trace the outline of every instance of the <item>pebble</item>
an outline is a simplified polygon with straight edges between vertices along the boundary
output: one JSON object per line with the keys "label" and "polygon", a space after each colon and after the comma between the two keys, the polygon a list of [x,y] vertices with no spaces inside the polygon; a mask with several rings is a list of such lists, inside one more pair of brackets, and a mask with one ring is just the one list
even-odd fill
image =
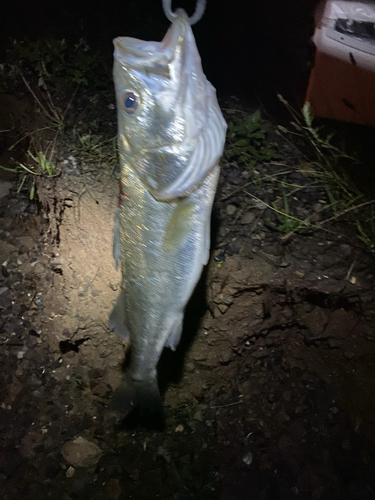
{"label": "pebble", "polygon": [[226,207],[226,214],[229,216],[233,216],[237,209],[237,207],[231,204]]}
{"label": "pebble", "polygon": [[227,228],[223,227],[225,226],[220,226],[219,231],[219,236],[224,237],[226,236],[227,232]]}
{"label": "pebble", "polygon": [[346,257],[350,255],[352,252],[352,247],[350,245],[346,244],[340,244],[339,247],[339,249],[342,255]]}
{"label": "pebble", "polygon": [[241,241],[238,239],[237,239],[232,242],[231,247],[234,253],[238,253],[241,247]]}
{"label": "pebble", "polygon": [[89,441],[81,436],[77,438],[64,444],[61,450],[61,454],[68,463],[74,467],[80,467],[89,468],[95,466],[99,460],[102,454],[102,452],[98,446],[94,443]]}
{"label": "pebble", "polygon": [[188,373],[193,373],[195,371],[195,367],[193,363],[189,362],[188,364],[187,362],[185,368]]}
{"label": "pebble", "polygon": [[66,477],[69,478],[73,477],[73,476],[75,472],[75,468],[71,466],[67,469],[67,470],[65,474]]}
{"label": "pebble", "polygon": [[32,336],[29,336],[27,340],[26,344],[29,349],[33,349],[37,344],[38,343],[36,338]]}
{"label": "pebble", "polygon": [[231,348],[229,347],[225,348],[222,348],[220,352],[220,356],[219,357],[220,363],[224,364],[228,364],[231,360],[233,355],[233,352]]}
{"label": "pebble", "polygon": [[199,409],[198,409],[193,416],[193,419],[199,421],[199,422],[203,422],[203,418],[202,411]]}
{"label": "pebble", "polygon": [[252,462],[253,460],[253,456],[252,452],[247,452],[242,458],[242,460],[245,464],[249,466]]}
{"label": "pebble", "polygon": [[182,433],[184,430],[184,426],[181,424],[180,424],[175,428],[175,432],[178,433]]}
{"label": "pebble", "polygon": [[72,155],[68,157],[68,160],[70,164],[74,167],[77,165],[77,159],[73,156]]}
{"label": "pebble", "polygon": [[315,203],[312,208],[313,208],[314,213],[315,212],[319,212],[322,208],[322,204],[318,202],[319,203]]}
{"label": "pebble", "polygon": [[255,214],[254,213],[249,211],[250,212],[246,212],[242,217],[240,223],[244,225],[246,224],[250,224],[254,222],[255,218]]}

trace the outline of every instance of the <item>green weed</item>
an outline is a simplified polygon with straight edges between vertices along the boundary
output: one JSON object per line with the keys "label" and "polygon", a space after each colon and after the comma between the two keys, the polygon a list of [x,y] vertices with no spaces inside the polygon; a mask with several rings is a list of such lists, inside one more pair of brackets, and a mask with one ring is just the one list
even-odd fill
{"label": "green weed", "polygon": [[41,38],[33,42],[27,39],[19,41],[14,40],[13,45],[13,49],[11,54],[12,60],[18,64],[26,66],[32,69],[38,78],[38,86],[46,90],[48,84],[57,85],[60,83],[69,83],[88,86],[87,84],[100,86],[108,83],[110,73],[103,60],[99,54],[93,53],[87,43],[84,39],[80,39],[78,43],[69,45],[65,39],[59,40],[52,38]]}
{"label": "green weed", "polygon": [[17,189],[18,194],[21,191],[25,183],[30,179],[29,197],[31,201],[35,198],[36,190],[36,176],[42,176],[52,178],[57,176],[60,174],[60,170],[54,163],[47,159],[44,153],[40,151],[35,155],[28,151],[28,156],[32,159],[34,163],[26,163],[16,162],[15,167],[11,168],[0,166],[1,169],[19,174],[24,174]]}
{"label": "green weed", "polygon": [[93,134],[89,133],[78,137],[79,144],[74,148],[74,152],[82,155],[92,162],[102,162],[107,164],[110,168],[112,174],[117,162],[117,148],[116,137],[108,139],[104,139],[99,135]]}
{"label": "green weed", "polygon": [[[312,146],[313,155],[300,153],[307,160],[298,166],[300,172],[307,168],[312,176],[318,179],[324,188],[330,203],[324,209],[330,208],[334,215],[318,223],[314,227],[323,228],[329,222],[344,220],[355,225],[359,238],[371,252],[375,252],[375,235],[374,208],[375,200],[369,199],[359,186],[352,181],[347,172],[354,171],[360,164],[359,160],[354,156],[347,154],[343,145],[339,147],[333,143],[334,133],[325,134],[323,127],[315,125],[315,120],[310,103],[305,103],[302,109],[302,116],[292,108],[288,102],[279,95],[280,99],[290,112],[294,120],[292,124],[297,133],[304,141],[306,152]],[[279,131],[290,133],[281,127],[279,127]]]}
{"label": "green weed", "polygon": [[229,160],[235,158],[239,164],[245,164],[250,167],[254,167],[257,162],[268,161],[274,158],[281,157],[278,153],[267,145],[267,133],[270,125],[262,119],[260,110],[257,110],[246,118],[242,119],[237,118],[230,122],[228,126],[226,155]]}

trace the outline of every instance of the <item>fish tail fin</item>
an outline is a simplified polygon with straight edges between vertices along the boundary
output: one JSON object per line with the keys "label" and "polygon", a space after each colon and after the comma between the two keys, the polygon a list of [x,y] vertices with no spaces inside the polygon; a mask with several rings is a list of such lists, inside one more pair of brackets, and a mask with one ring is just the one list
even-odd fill
{"label": "fish tail fin", "polygon": [[143,381],[134,380],[128,372],[123,378],[119,387],[116,389],[108,406],[108,410],[112,412],[116,412],[120,420],[124,419],[138,407],[142,423],[153,428],[157,428],[161,426],[163,421],[163,406],[156,378]]}
{"label": "fish tail fin", "polygon": [[116,303],[110,315],[109,320],[108,326],[110,331],[114,331],[118,336],[126,340],[130,339],[129,333],[125,325],[125,305],[124,300],[123,291],[121,290]]}

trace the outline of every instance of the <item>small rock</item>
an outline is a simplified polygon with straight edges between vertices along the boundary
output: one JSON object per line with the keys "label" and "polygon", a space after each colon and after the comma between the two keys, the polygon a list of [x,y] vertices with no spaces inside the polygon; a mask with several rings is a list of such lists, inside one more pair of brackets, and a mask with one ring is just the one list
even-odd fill
{"label": "small rock", "polygon": [[193,373],[195,370],[195,368],[193,363],[186,363],[186,364],[185,368],[188,373]]}
{"label": "small rock", "polygon": [[241,247],[241,241],[238,239],[237,239],[232,242],[231,247],[234,253],[237,254],[239,251]]}
{"label": "small rock", "polygon": [[318,202],[314,204],[313,207],[312,206],[314,212],[319,212],[322,208],[322,204]]}
{"label": "small rock", "polygon": [[253,454],[250,452],[246,452],[242,459],[242,461],[247,465],[251,465],[251,464],[253,460]]}
{"label": "small rock", "polygon": [[120,483],[120,480],[116,478],[111,478],[106,484],[106,489],[108,494],[108,498],[111,500],[118,500],[118,499],[121,495],[122,491]]}
{"label": "small rock", "polygon": [[222,314],[223,314],[227,311],[229,307],[227,305],[223,304],[219,304],[217,307],[221,313]]}
{"label": "small rock", "polygon": [[237,209],[237,207],[231,204],[226,207],[226,214],[229,216],[233,216]]}
{"label": "small rock", "polygon": [[27,251],[31,250],[35,245],[36,244],[34,239],[32,237],[28,236],[22,236],[18,238],[18,239],[20,246],[26,247]]}
{"label": "small rock", "polygon": [[65,474],[67,478],[69,478],[73,477],[73,476],[75,472],[75,468],[71,466],[67,469],[67,470]]}
{"label": "small rock", "polygon": [[68,160],[70,164],[74,167],[77,165],[77,161],[75,157],[71,155],[71,156],[68,157]]}
{"label": "small rock", "polygon": [[350,245],[346,244],[340,244],[339,247],[339,249],[342,255],[346,257],[350,255],[352,252],[352,247]]}
{"label": "small rock", "polygon": [[225,226],[220,226],[219,231],[219,236],[223,238],[224,237],[226,236],[227,232],[227,228],[223,227]]}
{"label": "small rock", "polygon": [[254,213],[249,211],[250,212],[246,212],[242,217],[240,223],[243,224],[249,224],[253,223],[255,219],[255,215]]}
{"label": "small rock", "polygon": [[165,459],[167,463],[170,463],[171,459],[171,456],[169,452],[163,446],[159,446],[157,449],[157,454]]}
{"label": "small rock", "polygon": [[199,410],[197,410],[193,416],[193,419],[199,421],[199,422],[203,422],[203,417],[202,412],[199,408]]}
{"label": "small rock", "polygon": [[38,343],[36,338],[32,336],[29,336],[27,340],[26,344],[29,349],[33,349],[37,344]]}
{"label": "small rock", "polygon": [[184,426],[181,424],[180,424],[175,428],[175,432],[178,433],[182,433],[184,430]]}
{"label": "small rock", "polygon": [[227,364],[231,361],[233,354],[233,353],[232,349],[228,347],[229,348],[222,348],[220,351],[219,360],[221,364]]}
{"label": "small rock", "polygon": [[90,442],[82,437],[78,437],[72,441],[66,442],[61,450],[61,453],[65,460],[74,467],[80,467],[89,468],[95,466],[99,460],[102,454],[102,452],[98,446],[94,443]]}

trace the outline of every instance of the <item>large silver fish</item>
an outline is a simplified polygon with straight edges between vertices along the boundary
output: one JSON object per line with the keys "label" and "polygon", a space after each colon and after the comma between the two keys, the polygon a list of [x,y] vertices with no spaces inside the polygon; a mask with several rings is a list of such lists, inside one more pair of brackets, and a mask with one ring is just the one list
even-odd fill
{"label": "large silver fish", "polygon": [[188,16],[182,9],[172,13],[169,9],[166,13],[172,24],[162,42],[150,42],[124,37],[114,39],[114,76],[118,115],[118,141],[121,165],[121,206],[119,210],[119,227],[120,253],[115,230],[114,247],[115,258],[121,261],[122,275],[121,291],[109,322],[110,329],[130,341],[132,348],[130,365],[120,386],[115,393],[110,406],[125,417],[135,406],[140,405],[142,412],[159,413],[162,408],[158,387],[156,367],[164,346],[174,350],[180,341],[185,307],[209,258],[211,211],[219,174],[218,163],[223,151],[227,126],[218,104],[215,90],[205,77]]}

